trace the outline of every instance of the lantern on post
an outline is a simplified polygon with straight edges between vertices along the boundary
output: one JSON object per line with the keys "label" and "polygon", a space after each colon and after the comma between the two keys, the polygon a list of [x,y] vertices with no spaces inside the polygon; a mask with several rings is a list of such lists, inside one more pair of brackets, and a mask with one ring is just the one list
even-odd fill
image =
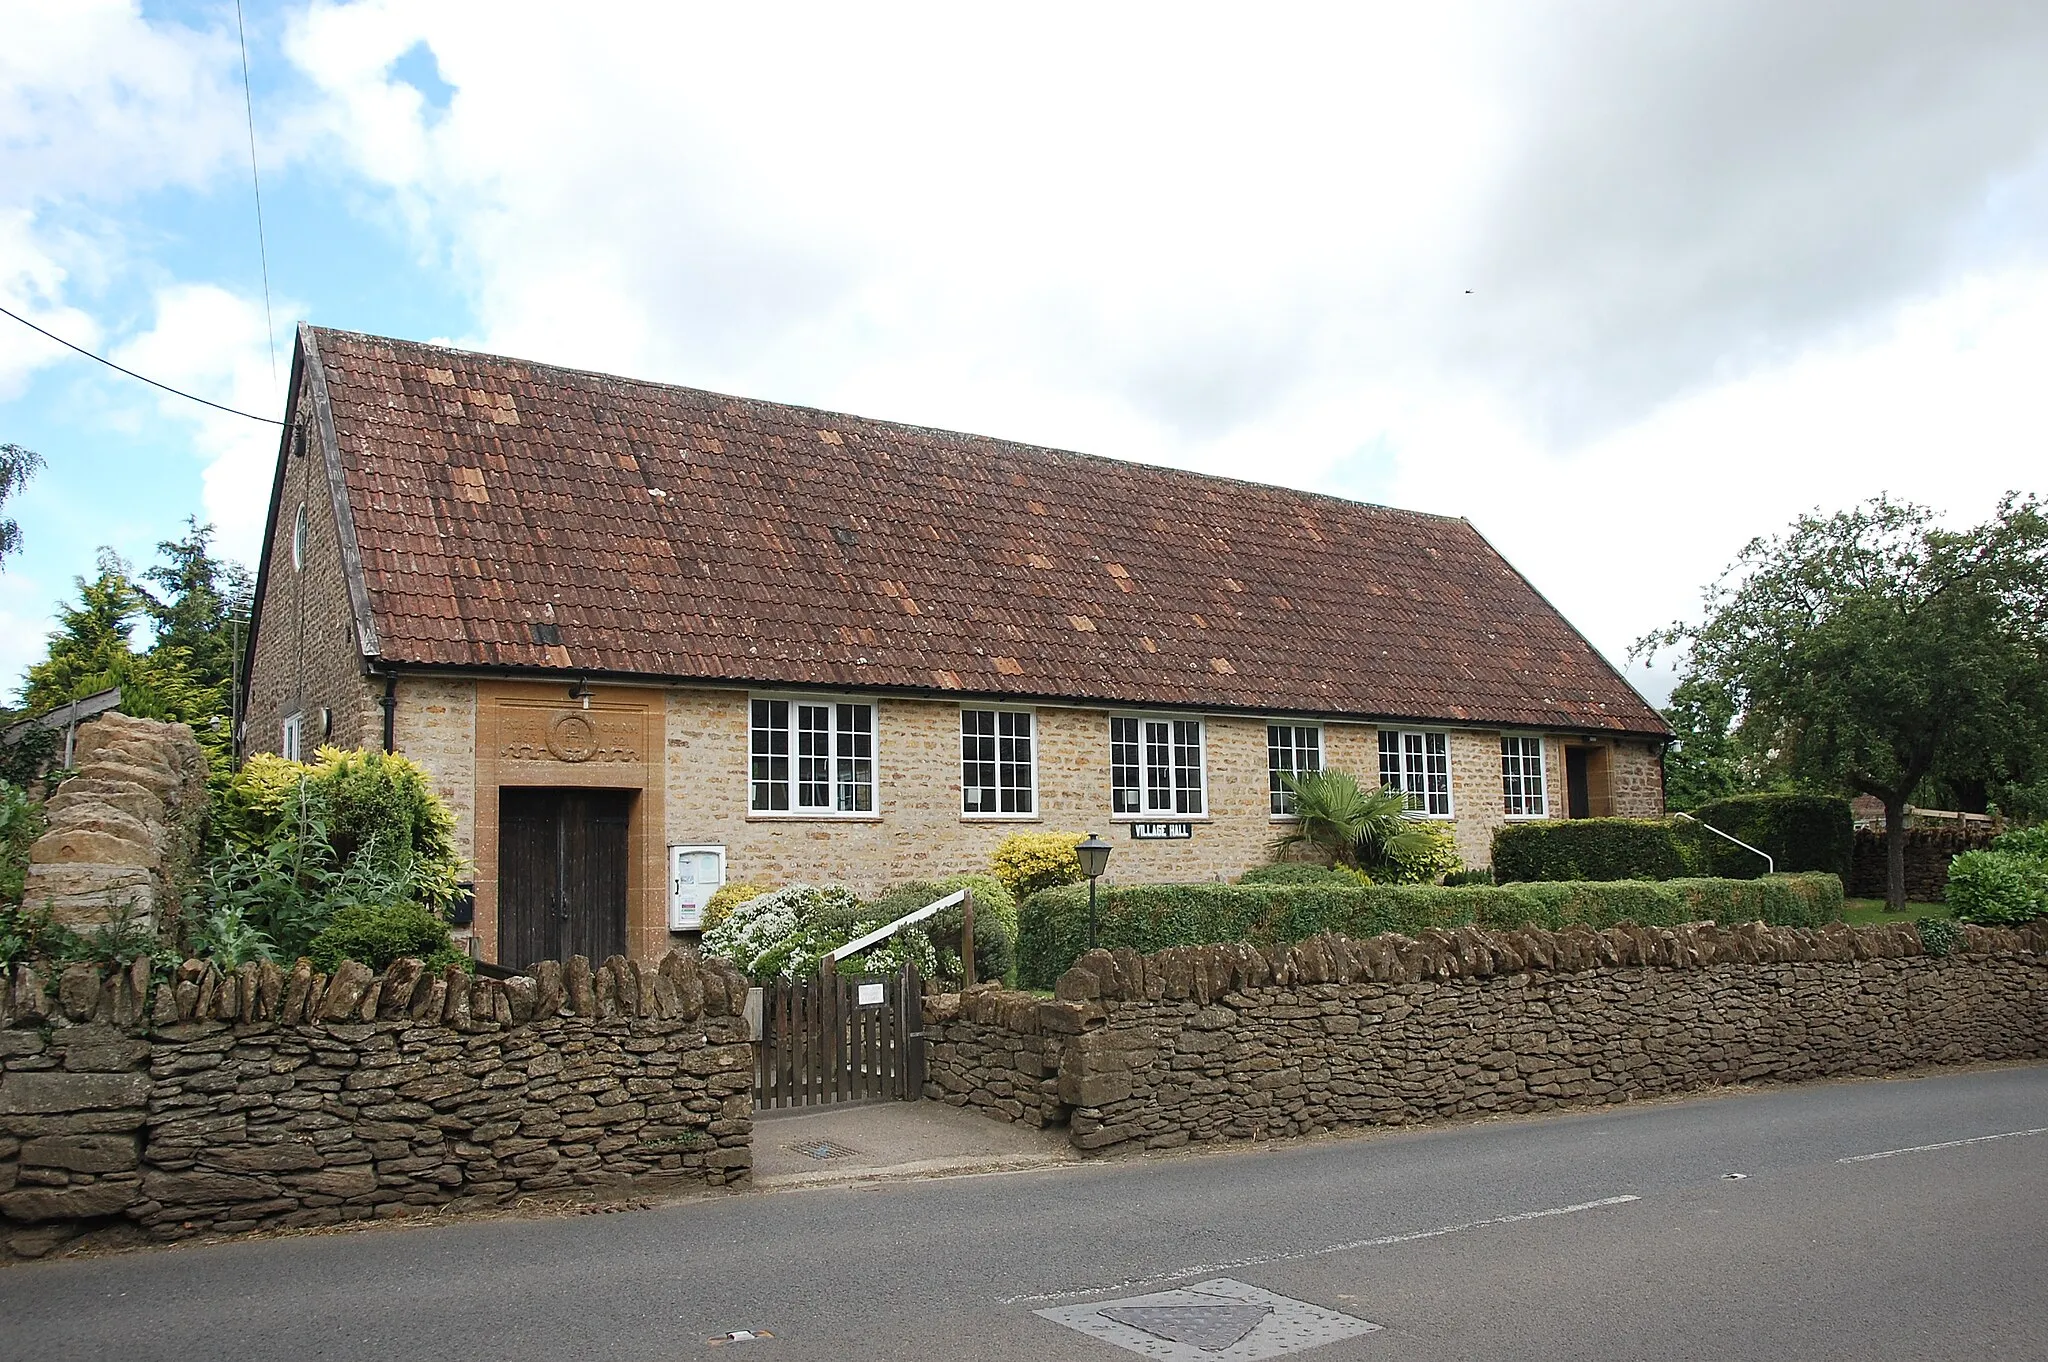
{"label": "lantern on post", "polygon": [[1096,882],[1105,871],[1112,845],[1091,832],[1088,838],[1076,846],[1075,851],[1081,868],[1089,883],[1089,923],[1088,946],[1092,951],[1097,945],[1098,923]]}

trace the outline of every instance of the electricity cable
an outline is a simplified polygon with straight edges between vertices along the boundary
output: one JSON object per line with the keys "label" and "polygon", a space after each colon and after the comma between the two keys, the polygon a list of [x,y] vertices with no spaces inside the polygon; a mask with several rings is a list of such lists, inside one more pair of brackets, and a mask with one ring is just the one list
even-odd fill
{"label": "electricity cable", "polygon": [[245,114],[247,126],[256,221],[270,363],[273,381],[277,380],[277,358],[274,325],[267,269],[267,251],[262,210],[253,119],[253,98],[241,0],[236,0],[237,29],[245,91]]}
{"label": "electricity cable", "polygon": [[130,377],[169,393],[223,412],[263,423],[282,426],[286,423],[280,420],[243,411],[184,391],[131,370],[55,334],[0,305],[0,314],[10,318],[77,353]]}

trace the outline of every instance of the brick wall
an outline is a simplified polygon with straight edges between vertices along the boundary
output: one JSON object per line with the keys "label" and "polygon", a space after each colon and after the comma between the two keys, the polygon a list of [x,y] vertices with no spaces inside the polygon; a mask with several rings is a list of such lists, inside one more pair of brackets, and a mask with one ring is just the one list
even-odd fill
{"label": "brick wall", "polygon": [[1774,928],[1758,923],[1727,931],[1703,923],[1677,929],[1488,933],[1473,929],[1356,941],[1325,937],[1264,953],[1244,945],[1182,948],[1142,957],[1131,951],[1092,952],[1060,979],[1054,1001],[992,989],[926,999],[927,1024],[939,1027],[945,1051],[930,1072],[946,1098],[1009,1121],[1066,1123],[1079,1150],[1295,1135],[1334,1128],[1616,1102],[1716,1085],[1879,1074],[1922,1066],[2048,1056],[2048,923],[2017,930],[1966,929],[1959,954],[1929,958],[1911,926]]}
{"label": "brick wall", "polygon": [[250,965],[229,976],[193,960],[153,989],[147,961],[110,977],[89,964],[68,967],[51,988],[26,965],[0,983],[0,1256],[38,1257],[88,1231],[109,1242],[316,1225],[450,1208],[490,1207],[528,1196],[608,1196],[745,1182],[751,1171],[753,1051],[742,1010],[747,981],[723,966],[672,955],[654,967],[612,959],[593,971],[581,958],[506,981],[423,974],[417,961],[400,961],[381,977],[347,961],[330,977]]}
{"label": "brick wall", "polygon": [[[259,615],[246,704],[245,751],[279,752],[284,718],[295,712],[302,714],[302,755],[308,756],[325,741],[347,749],[381,744],[380,690],[366,680],[346,582],[324,459],[318,447],[310,395],[303,395],[297,419],[307,437],[293,440],[282,474],[283,489],[268,554],[268,577]],[[307,543],[303,568],[293,568],[292,544],[296,514],[302,504],[307,511]],[[320,716],[322,709],[332,712],[332,734],[324,736]]]}

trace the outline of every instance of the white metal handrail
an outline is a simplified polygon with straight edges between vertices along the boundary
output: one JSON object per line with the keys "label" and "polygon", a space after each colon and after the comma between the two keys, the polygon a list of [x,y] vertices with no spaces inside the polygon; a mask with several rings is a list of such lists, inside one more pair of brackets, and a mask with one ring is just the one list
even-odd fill
{"label": "white metal handrail", "polygon": [[1674,812],[1673,817],[1692,823],[1764,858],[1767,865],[1767,874],[1775,874],[1775,860],[1769,853],[1715,827],[1682,812]]}
{"label": "white metal handrail", "polygon": [[840,946],[824,955],[824,963],[830,964],[859,952],[876,943],[885,939],[903,927],[922,921],[940,911],[960,903],[966,898],[968,890],[961,889],[911,912],[884,926]]}

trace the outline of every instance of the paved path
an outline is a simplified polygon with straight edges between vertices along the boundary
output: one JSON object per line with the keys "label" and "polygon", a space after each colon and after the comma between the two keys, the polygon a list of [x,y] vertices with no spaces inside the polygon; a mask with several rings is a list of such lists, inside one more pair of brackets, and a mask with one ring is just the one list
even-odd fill
{"label": "paved path", "polygon": [[1296,1144],[1223,1155],[1101,1161],[1016,1173],[712,1197],[644,1212],[387,1229],[34,1264],[0,1271],[0,1353],[10,1359],[393,1358],[635,1362],[713,1356],[706,1339],[742,1327],[774,1332],[774,1340],[726,1346],[739,1358],[1125,1359],[1134,1357],[1034,1315],[1036,1309],[1225,1277],[1382,1324],[1383,1330],[1298,1355],[1312,1362],[1411,1359],[2044,1359],[2048,1348],[2048,1066],[1879,1082],[1818,1085],[1599,1112]]}

